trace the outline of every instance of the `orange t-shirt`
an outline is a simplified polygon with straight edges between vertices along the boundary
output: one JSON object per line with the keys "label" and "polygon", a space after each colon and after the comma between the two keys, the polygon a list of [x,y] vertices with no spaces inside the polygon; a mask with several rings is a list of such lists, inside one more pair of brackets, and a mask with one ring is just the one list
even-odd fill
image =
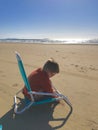
{"label": "orange t-shirt", "polygon": [[[48,92],[53,93],[53,90],[50,79],[49,78],[47,73],[40,68],[39,68],[35,70],[28,76],[28,80],[32,91],[41,92]],[[24,95],[28,97],[30,96],[28,95],[26,87],[24,87],[23,92]]]}

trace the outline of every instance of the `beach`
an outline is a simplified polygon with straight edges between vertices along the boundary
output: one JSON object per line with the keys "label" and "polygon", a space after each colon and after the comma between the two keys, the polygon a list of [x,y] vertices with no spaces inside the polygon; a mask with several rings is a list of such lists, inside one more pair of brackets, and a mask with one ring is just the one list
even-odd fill
{"label": "beach", "polygon": [[[52,130],[56,129],[63,130],[98,130],[98,59],[98,45],[90,45],[74,44],[76,45],[70,44],[65,45],[63,44],[43,44],[11,43],[0,43],[0,124],[3,126],[3,130],[40,130]],[[15,55],[15,51],[19,52],[23,60],[24,65],[27,75],[33,70],[39,67],[42,67],[46,60],[52,57],[59,63],[60,67],[60,73],[55,76],[51,79],[53,84],[63,95],[67,96],[73,106],[73,110],[68,119],[66,121],[66,116],[69,111],[69,107],[63,102],[59,104],[54,107],[49,104],[45,105],[36,106],[32,107],[22,114],[20,115],[15,115],[13,111],[13,102],[14,104],[13,98],[17,91],[18,91],[24,86],[23,81],[19,72],[17,63]]]}

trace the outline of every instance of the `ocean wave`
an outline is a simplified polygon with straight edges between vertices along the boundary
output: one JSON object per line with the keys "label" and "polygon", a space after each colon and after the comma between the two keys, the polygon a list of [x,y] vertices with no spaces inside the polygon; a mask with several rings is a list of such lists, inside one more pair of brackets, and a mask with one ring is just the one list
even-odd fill
{"label": "ocean wave", "polygon": [[60,40],[52,40],[45,38],[47,39],[15,39],[11,38],[13,39],[0,39],[0,42],[3,43],[34,43],[38,44],[36,43],[47,44],[98,44],[98,39],[86,40],[80,40],[82,41],[74,40],[62,40],[64,41]]}

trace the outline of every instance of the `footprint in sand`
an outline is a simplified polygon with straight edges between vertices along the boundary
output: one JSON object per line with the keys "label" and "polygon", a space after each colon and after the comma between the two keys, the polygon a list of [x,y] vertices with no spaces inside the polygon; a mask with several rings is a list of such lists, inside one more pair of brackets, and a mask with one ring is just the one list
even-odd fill
{"label": "footprint in sand", "polygon": [[88,120],[88,125],[94,128],[90,129],[92,130],[98,130],[98,123],[92,120]]}
{"label": "footprint in sand", "polygon": [[16,83],[11,86],[16,87],[20,84]]}
{"label": "footprint in sand", "polygon": [[78,68],[76,69],[80,72],[82,72],[86,73],[88,71],[87,68],[88,67],[77,65],[78,64],[74,65],[76,64],[70,64],[76,67],[74,68]]}
{"label": "footprint in sand", "polygon": [[89,69],[94,71],[98,71],[98,69],[97,69],[92,65],[90,65]]}

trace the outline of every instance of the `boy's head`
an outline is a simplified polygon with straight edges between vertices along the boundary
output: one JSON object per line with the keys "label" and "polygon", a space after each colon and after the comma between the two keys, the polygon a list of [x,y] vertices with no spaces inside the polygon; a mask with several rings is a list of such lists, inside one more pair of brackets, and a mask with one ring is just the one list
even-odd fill
{"label": "boy's head", "polygon": [[44,64],[43,69],[43,70],[47,72],[50,78],[51,77],[53,76],[57,73],[59,73],[59,64],[57,62],[56,63],[52,57],[51,59],[50,59]]}

